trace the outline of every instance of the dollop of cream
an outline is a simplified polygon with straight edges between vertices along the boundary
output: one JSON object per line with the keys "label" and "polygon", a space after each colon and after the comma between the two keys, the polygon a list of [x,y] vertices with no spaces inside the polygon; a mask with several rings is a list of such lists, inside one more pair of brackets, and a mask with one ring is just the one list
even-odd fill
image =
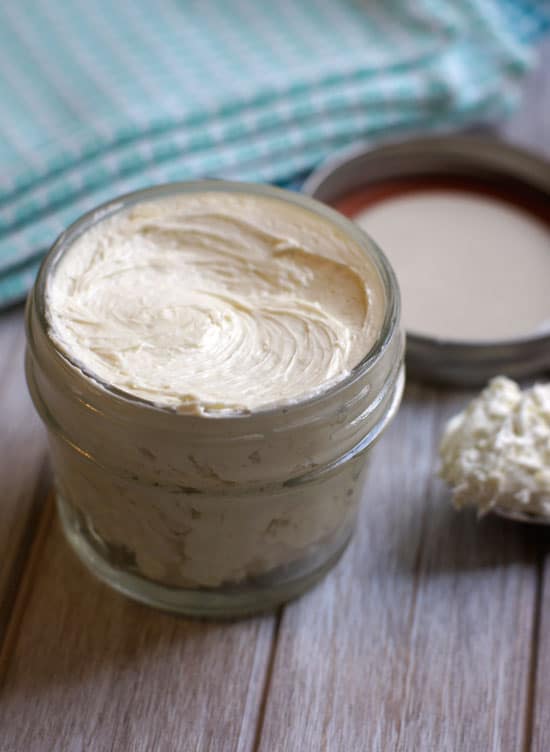
{"label": "dollop of cream", "polygon": [[476,504],[483,513],[494,507],[538,515],[550,515],[550,384],[539,384],[522,392],[516,383],[505,377],[497,377],[491,381],[486,389],[462,412],[450,420],[444,432],[440,447],[442,477],[453,486],[454,501],[459,506]]}
{"label": "dollop of cream", "polygon": [[51,337],[70,359],[99,381],[159,405],[197,414],[255,410],[312,395],[346,375],[369,352],[380,331],[384,305],[379,274],[358,244],[331,222],[310,211],[284,201],[247,194],[208,192],[146,202],[97,223],[80,237],[61,257],[45,291]]}

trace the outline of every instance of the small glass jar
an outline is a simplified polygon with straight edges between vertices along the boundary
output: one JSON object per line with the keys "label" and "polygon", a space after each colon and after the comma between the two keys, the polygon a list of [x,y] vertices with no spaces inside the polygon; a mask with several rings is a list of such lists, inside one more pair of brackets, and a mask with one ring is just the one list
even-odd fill
{"label": "small glass jar", "polygon": [[[213,181],[203,181],[161,186],[124,196],[85,215],[59,237],[43,263],[27,305],[27,382],[35,405],[47,427],[57,491],[57,505],[66,537],[85,564],[104,581],[133,598],[158,607],[195,616],[232,617],[268,609],[300,594],[321,578],[340,557],[353,532],[368,456],[372,447],[398,409],[403,388],[403,347],[398,286],[388,262],[369,237],[345,218],[314,200],[270,187]],[[209,417],[185,414],[147,402],[94,379],[59,350],[49,335],[45,297],[46,284],[60,257],[82,233],[104,218],[138,203],[175,195],[213,190],[237,192],[279,198],[330,220],[365,250],[382,281],[385,307],[383,326],[375,346],[347,377],[311,398],[249,413]]]}

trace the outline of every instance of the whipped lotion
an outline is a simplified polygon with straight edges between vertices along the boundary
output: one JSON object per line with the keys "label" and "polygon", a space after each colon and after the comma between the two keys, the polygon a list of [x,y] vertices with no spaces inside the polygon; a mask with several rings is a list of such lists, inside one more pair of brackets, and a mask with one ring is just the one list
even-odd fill
{"label": "whipped lotion", "polygon": [[550,516],[550,384],[539,384],[522,392],[516,383],[505,377],[496,377],[488,386],[464,411],[450,420],[445,430],[440,447],[442,477],[453,486],[455,503],[459,506],[476,504],[483,513],[496,506],[502,509]]}
{"label": "whipped lotion", "polygon": [[47,288],[47,309],[52,338],[74,363],[102,382],[159,405],[197,414],[248,411],[310,396],[346,375],[368,353],[379,333],[383,316],[383,295],[378,274],[357,244],[329,221],[300,208],[274,199],[242,194],[209,192],[143,203],[103,221],[84,233],[60,260]]}

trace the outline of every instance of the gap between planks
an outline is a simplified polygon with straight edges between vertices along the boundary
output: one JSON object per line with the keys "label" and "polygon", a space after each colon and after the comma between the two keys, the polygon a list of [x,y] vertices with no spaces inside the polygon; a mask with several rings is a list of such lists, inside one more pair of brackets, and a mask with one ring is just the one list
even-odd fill
{"label": "gap between planks", "polygon": [[537,708],[537,687],[540,674],[540,649],[543,603],[545,572],[545,558],[543,545],[545,541],[540,541],[537,559],[537,575],[534,608],[533,627],[532,631],[530,664],[527,679],[528,679],[523,752],[530,752],[534,749],[535,739],[535,720]]}
{"label": "gap between planks", "polygon": [[263,689],[262,690],[256,723],[256,727],[252,749],[252,752],[258,752],[261,742],[264,723],[268,700],[274,669],[274,668],[285,605],[281,605],[277,610],[268,660],[266,670]]}

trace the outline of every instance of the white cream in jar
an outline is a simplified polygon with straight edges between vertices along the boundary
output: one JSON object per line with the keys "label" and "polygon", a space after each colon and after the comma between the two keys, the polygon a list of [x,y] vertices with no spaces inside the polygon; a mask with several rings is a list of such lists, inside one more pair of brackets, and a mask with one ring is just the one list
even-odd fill
{"label": "white cream in jar", "polygon": [[221,616],[243,614],[280,603],[307,588],[333,564],[345,546],[353,529],[368,452],[395,412],[401,398],[403,341],[399,327],[399,296],[392,270],[368,238],[344,219],[311,200],[266,187],[206,182],[150,190],[115,205],[79,222],[60,239],[41,270],[28,309],[29,352],[27,374],[33,400],[48,427],[62,523],[77,553],[96,574],[136,599],[186,613]]}
{"label": "white cream in jar", "polygon": [[101,381],[159,405],[173,407],[182,412],[248,411],[311,395],[350,372],[372,346],[380,331],[384,310],[380,281],[361,248],[333,225],[298,208],[264,197],[206,193],[143,204],[98,224],[82,236],[61,259],[47,287],[47,305],[52,337],[63,351]]}

